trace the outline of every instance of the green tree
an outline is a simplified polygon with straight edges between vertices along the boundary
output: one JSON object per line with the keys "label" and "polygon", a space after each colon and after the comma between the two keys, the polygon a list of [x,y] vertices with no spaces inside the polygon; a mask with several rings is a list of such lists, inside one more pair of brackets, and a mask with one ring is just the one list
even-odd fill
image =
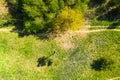
{"label": "green tree", "polygon": [[[14,14],[15,12],[16,17],[20,14],[21,16],[19,17],[23,23],[22,26],[23,24],[23,30],[27,32],[31,32],[29,33],[33,32],[35,33],[40,31],[41,30],[45,30],[52,27],[54,26],[52,25],[54,22],[53,20],[57,17],[55,16],[59,16],[59,14],[58,14],[62,8],[63,10],[65,6],[69,6],[74,12],[74,10],[77,11],[74,9],[77,9],[83,12],[87,9],[87,2],[90,0],[10,0],[9,2],[11,3],[14,9]],[[73,14],[74,16],[74,13]]]}
{"label": "green tree", "polygon": [[51,24],[52,20],[55,16],[57,12],[59,9],[58,0],[46,0],[48,1],[44,0],[28,0],[30,1],[24,0],[23,3],[23,11],[25,15],[24,20],[24,28],[25,26],[24,30],[28,32],[37,32],[41,30],[45,29],[49,27],[52,27],[48,25]]}

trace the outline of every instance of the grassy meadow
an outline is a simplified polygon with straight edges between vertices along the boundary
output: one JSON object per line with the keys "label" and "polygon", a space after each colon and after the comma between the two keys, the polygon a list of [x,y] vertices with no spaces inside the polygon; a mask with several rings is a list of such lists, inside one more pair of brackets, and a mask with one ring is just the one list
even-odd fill
{"label": "grassy meadow", "polygon": [[[58,73],[62,73],[58,75],[59,78],[57,79],[62,80],[108,80],[117,77],[119,77],[120,75],[119,69],[120,69],[119,61],[120,57],[120,40],[120,32],[112,31],[104,31],[102,32],[89,33],[87,38],[85,39],[80,39],[82,38],[78,36],[74,36],[73,40],[77,47],[74,49],[69,53],[70,55],[67,60],[64,61],[59,68]],[[103,57],[110,58],[115,61],[115,65],[114,65],[113,69],[101,70],[96,69],[100,67],[100,66],[93,67],[94,61],[99,59]],[[99,65],[101,63],[96,63],[96,65]]]}
{"label": "grassy meadow", "polygon": [[[76,33],[73,35],[63,35],[50,39],[42,39],[33,35],[26,36],[22,37],[19,36],[18,33],[6,31],[0,31],[0,80],[108,80],[113,78],[120,77],[120,70],[119,72],[120,66],[119,62],[120,58],[120,32],[118,31],[105,31],[97,32],[81,33]],[[95,67],[99,67],[100,66],[96,66],[92,66],[95,65],[95,60],[97,60],[103,57],[104,57],[112,59],[115,63],[112,68],[103,70],[100,70]],[[37,66],[38,64],[38,59],[44,56],[49,57],[52,61],[52,65],[48,66],[47,65],[39,67]],[[82,38],[83,34],[86,34],[86,36]],[[52,55],[54,52],[55,51],[55,55]]]}
{"label": "grassy meadow", "polygon": [[[119,0],[62,0],[7,0],[0,0],[0,80],[120,80],[120,21],[120,15],[120,10]],[[68,30],[70,28],[74,30],[77,26],[82,27],[78,30],[73,32]],[[58,31],[58,34],[51,31],[53,30]],[[51,30],[51,26],[56,29]],[[44,33],[44,30],[48,30],[48,31]],[[84,25],[79,26],[81,23]],[[39,31],[43,31],[40,34]],[[9,27],[14,26],[15,27]]]}
{"label": "grassy meadow", "polygon": [[[41,40],[36,37],[31,35],[29,36],[19,37],[17,33],[5,31],[0,31],[0,64],[0,79],[3,80],[38,80],[47,79],[49,80],[53,78],[55,74],[52,74],[54,73],[50,70],[56,69],[56,68],[61,62],[64,57],[66,57],[66,52],[63,50],[58,46],[57,45],[54,40]],[[57,54],[51,57],[52,58],[54,63],[53,63],[51,67],[45,67],[47,66],[41,67],[37,67],[38,62],[37,62],[40,57],[44,56],[48,56],[52,54],[53,54],[54,48],[57,52],[58,50]]]}

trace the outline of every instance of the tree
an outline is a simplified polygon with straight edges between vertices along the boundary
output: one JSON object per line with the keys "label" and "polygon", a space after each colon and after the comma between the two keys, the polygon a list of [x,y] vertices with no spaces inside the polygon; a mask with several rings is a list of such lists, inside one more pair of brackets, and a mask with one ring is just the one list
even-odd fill
{"label": "tree", "polygon": [[28,32],[38,32],[38,31],[46,29],[46,28],[50,27],[52,27],[47,25],[51,24],[52,19],[54,18],[56,14],[59,9],[58,0],[46,0],[48,1],[44,0],[28,0],[30,1],[24,0],[23,3],[23,11],[25,15],[23,16],[25,16],[24,19],[24,28],[25,26],[24,30]]}
{"label": "tree", "polygon": [[[11,1],[13,8],[14,6],[14,12],[17,12],[17,14],[15,14],[16,16],[19,15],[19,11],[22,16],[21,20],[23,23],[23,29],[24,31],[32,33],[32,32],[34,33],[38,32],[42,30],[45,30],[52,27],[54,25],[51,25],[55,23],[54,22],[53,20],[57,17],[55,16],[59,16],[59,14],[57,13],[61,12],[59,11],[65,8],[65,6],[69,6],[73,11],[74,13],[74,9],[76,11],[75,9],[77,9],[83,12],[85,11],[86,8],[87,10],[87,2],[90,0],[10,0],[10,3]],[[72,16],[72,13],[71,14]]]}
{"label": "tree", "polygon": [[70,7],[66,7],[60,11],[57,16],[54,20],[54,28],[59,32],[70,29],[70,30],[74,30],[79,29],[82,24],[84,20],[82,12],[81,12],[78,10],[71,9]]}

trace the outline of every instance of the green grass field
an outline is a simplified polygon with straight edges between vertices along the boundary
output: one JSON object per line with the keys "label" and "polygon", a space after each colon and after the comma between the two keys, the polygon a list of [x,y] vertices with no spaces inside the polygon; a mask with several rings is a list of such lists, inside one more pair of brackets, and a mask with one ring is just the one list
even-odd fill
{"label": "green grass field", "polygon": [[[8,6],[12,9],[12,5],[7,5],[6,5],[5,1],[9,2],[9,0],[0,0],[0,54],[0,80],[120,80],[120,27],[119,18],[115,18],[115,21],[95,20],[94,19],[85,22],[86,26],[83,26],[83,31],[67,32],[60,34],[54,36],[54,32],[52,35],[44,33],[39,35],[27,35],[23,36],[17,33],[17,31],[11,31],[13,27],[8,27],[13,24],[16,19],[12,19],[13,16],[11,16],[8,11]],[[53,13],[57,14],[54,12],[48,11],[47,8],[50,8],[46,4],[47,0],[39,1],[45,3],[45,5],[46,6],[42,5],[45,10],[45,14],[43,15],[42,10],[44,13],[44,9],[39,11],[42,13],[40,14],[45,17],[45,19],[41,17],[40,22],[38,17],[38,20],[36,15],[35,17],[36,17],[35,21],[37,21],[35,24],[41,22],[42,20],[46,20],[48,18],[52,19]],[[15,5],[18,12],[23,13],[25,11],[21,11],[18,7],[26,9],[23,7],[19,7],[23,4],[22,3],[21,1],[16,0],[18,3]],[[15,15],[14,17],[18,18],[27,15],[27,14],[24,15],[18,14],[18,16]],[[94,10],[93,9],[94,14],[91,14],[87,17],[96,15],[95,12],[98,9]],[[71,4],[74,0],[67,0]],[[15,4],[15,0],[11,1],[14,5]],[[106,0],[105,3],[109,2],[111,0]],[[35,7],[35,15],[36,13],[37,7]],[[47,20],[47,24],[51,21]],[[64,3],[65,1],[66,0],[61,1]],[[87,2],[82,0],[81,2]],[[106,7],[105,11],[107,9],[107,5]],[[47,13],[51,13],[47,15],[46,16]],[[33,13],[31,17],[34,16]],[[23,18],[23,20],[28,18]],[[19,5],[19,2],[20,2],[21,5]],[[27,25],[28,25],[29,28],[29,22]],[[100,2],[102,1],[98,1],[98,3]],[[88,6],[84,6],[82,7],[86,7]],[[90,0],[93,1],[94,3],[94,0]],[[78,0],[79,3],[80,0]],[[25,2],[24,0],[23,3]],[[71,5],[72,6],[75,4]],[[59,5],[62,6],[64,5]],[[26,8],[27,11],[27,6]],[[14,14],[14,9],[13,12]],[[115,16],[114,14],[113,17]]]}
{"label": "green grass field", "polygon": [[[115,77],[120,77],[120,75],[119,68],[120,70],[119,61],[118,63],[116,62],[120,60],[120,42],[120,32],[110,31],[106,31],[102,32],[90,33],[86,39],[81,39],[80,36],[74,36],[74,43],[76,44],[77,48],[74,49],[69,53],[70,55],[67,60],[64,61],[62,65],[61,63],[61,67],[59,67],[58,72],[58,79],[61,80],[108,80]],[[116,61],[115,68],[111,70],[104,70],[98,71],[92,68],[93,61],[98,59],[102,57],[108,57]],[[55,79],[57,80],[57,78]]]}
{"label": "green grass field", "polygon": [[[21,37],[16,33],[7,31],[0,31],[0,80],[108,80],[114,78],[119,78],[120,76],[120,70],[119,72],[120,67],[119,63],[120,57],[120,32],[118,31],[108,31],[94,32],[88,33],[85,37],[81,37],[81,35],[77,34],[72,36],[72,38],[68,39],[69,40],[65,42],[71,41],[73,45],[75,46],[67,50],[59,44],[57,43],[61,42],[61,37],[50,39],[41,39],[33,35],[32,35]],[[101,70],[96,70],[93,66],[92,68],[93,61],[102,57],[106,57],[110,58],[116,62],[115,66],[113,69]],[[37,67],[39,58],[44,56],[48,57],[54,53],[55,50],[56,52],[57,53],[49,58],[53,61],[51,66],[47,66]]]}

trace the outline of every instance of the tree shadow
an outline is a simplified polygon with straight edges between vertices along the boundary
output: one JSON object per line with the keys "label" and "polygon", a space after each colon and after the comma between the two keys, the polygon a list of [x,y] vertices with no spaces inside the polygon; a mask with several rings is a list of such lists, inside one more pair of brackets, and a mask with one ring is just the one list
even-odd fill
{"label": "tree shadow", "polygon": [[107,29],[114,29],[118,27],[119,25],[120,27],[120,22],[118,21],[116,22],[115,22],[110,25],[109,26]]}
{"label": "tree shadow", "polygon": [[90,0],[88,4],[89,8],[93,8],[101,5],[107,1],[105,0]]}
{"label": "tree shadow", "polygon": [[54,31],[47,31],[49,30],[45,31],[40,31],[37,33],[30,33],[18,30],[18,29],[15,28],[11,30],[11,32],[18,33],[18,35],[21,39],[22,38],[26,36],[30,36],[31,35],[37,37],[37,39],[44,40],[50,40],[55,38],[60,35],[56,32]]}
{"label": "tree shadow", "polygon": [[[120,19],[120,14],[119,16],[120,12],[119,10],[120,6],[116,8],[111,10],[112,11],[109,11],[103,15],[100,16],[96,19],[99,20],[112,21],[118,21],[116,20]],[[98,10],[101,11],[103,10]],[[105,10],[104,9],[104,11],[105,11]]]}
{"label": "tree shadow", "polygon": [[38,61],[37,67],[50,66],[51,66],[53,62],[52,61],[52,60],[47,57],[43,56],[43,57],[38,58],[37,63]]}
{"label": "tree shadow", "polygon": [[99,0],[101,1],[97,0],[99,1],[95,0],[90,0],[89,5],[88,3],[89,9],[94,9],[95,7],[95,10],[93,14],[91,15],[93,15],[91,19],[96,19],[98,21],[106,21],[110,22],[110,24],[107,29],[114,29],[118,27],[119,25],[120,27],[120,22],[119,24],[120,18],[120,14],[119,16],[120,12],[119,9],[120,11],[120,5],[116,5],[112,0],[109,1],[105,0]]}
{"label": "tree shadow", "polygon": [[107,30],[108,29],[114,29],[118,27],[119,25],[120,27],[120,21],[119,23],[120,19],[120,14],[119,16],[120,12],[120,11],[117,10],[120,8],[120,6],[116,8],[103,15],[98,17],[97,20],[100,21],[105,21],[112,22],[112,24],[108,26]]}
{"label": "tree shadow", "polygon": [[7,4],[6,8],[7,7],[8,7],[8,11],[12,17],[11,22],[14,26],[15,24],[15,28],[21,31],[23,28],[23,18],[22,5],[22,0],[18,0],[18,3],[14,3],[17,5],[15,6],[14,7],[10,0],[5,0]]}
{"label": "tree shadow", "polygon": [[55,49],[52,54],[48,56],[47,57],[43,56],[39,58],[38,57],[37,64],[38,62],[37,67],[47,66],[51,66],[53,62],[52,59],[49,58],[56,54],[56,53]]}
{"label": "tree shadow", "polygon": [[51,39],[49,40],[53,39],[59,35],[57,32],[52,31],[48,32],[49,31],[43,32],[44,31],[37,33],[36,36],[40,39],[49,39],[47,40]]}
{"label": "tree shadow", "polygon": [[101,71],[102,69],[102,65],[104,64],[105,60],[104,58],[99,58],[101,59],[94,60],[92,64],[91,63],[91,68],[97,71]]}
{"label": "tree shadow", "polygon": [[107,70],[111,70],[114,66],[115,61],[114,63],[114,61],[108,58],[107,58],[102,57],[98,59],[93,61],[92,65],[91,63],[91,68],[95,70],[96,71]]}

